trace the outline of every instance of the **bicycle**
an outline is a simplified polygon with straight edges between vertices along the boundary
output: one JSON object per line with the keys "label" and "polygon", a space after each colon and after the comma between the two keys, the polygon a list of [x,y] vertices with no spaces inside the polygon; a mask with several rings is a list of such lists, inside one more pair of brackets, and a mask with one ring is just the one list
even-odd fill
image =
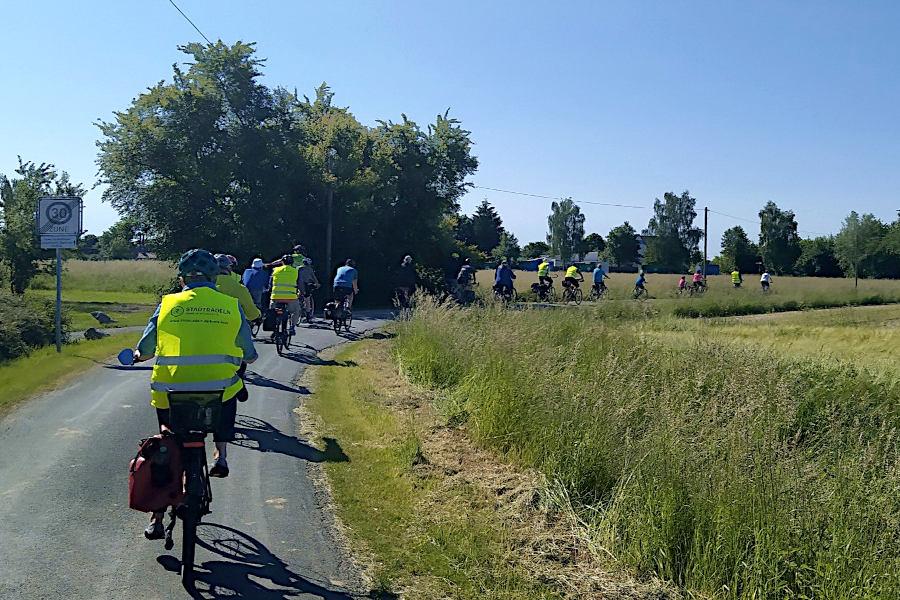
{"label": "bicycle", "polygon": [[311,284],[305,291],[298,293],[298,300],[301,306],[301,311],[302,317],[307,324],[311,324],[314,316],[315,308],[315,301],[312,292],[314,289],[318,289],[319,285]]}
{"label": "bicycle", "polygon": [[282,356],[284,349],[289,349],[292,336],[290,330],[289,323],[291,316],[288,310],[287,304],[283,302],[277,302],[272,309],[275,311],[275,329],[272,334],[271,339],[275,343],[277,353]]}
{"label": "bicycle", "polygon": [[505,303],[514,302],[518,300],[518,294],[514,286],[505,287],[494,286],[494,298],[498,301]]}
{"label": "bicycle", "polygon": [[608,293],[608,286],[601,284],[599,285],[593,285],[589,297],[589,301],[598,301],[603,299]]}
{"label": "bicycle", "polygon": [[577,305],[580,305],[583,300],[583,293],[579,286],[575,285],[564,287],[562,294],[562,302],[567,303],[573,302]]}
{"label": "bicycle", "polygon": [[539,302],[553,302],[556,298],[556,290],[552,283],[548,284],[540,283],[534,283],[531,288],[536,295]]}
{"label": "bicycle", "polygon": [[707,286],[704,284],[692,284],[688,289],[688,293],[690,297],[699,296],[705,294],[707,290]]}
{"label": "bicycle", "polygon": [[348,293],[340,302],[332,313],[332,325],[336,334],[339,334],[342,327],[344,328],[346,332],[349,332],[352,324],[352,312],[350,308],[350,296]]}
{"label": "bicycle", "polygon": [[649,299],[649,293],[645,287],[641,287],[635,286],[635,287],[632,293],[633,299],[643,301]]}

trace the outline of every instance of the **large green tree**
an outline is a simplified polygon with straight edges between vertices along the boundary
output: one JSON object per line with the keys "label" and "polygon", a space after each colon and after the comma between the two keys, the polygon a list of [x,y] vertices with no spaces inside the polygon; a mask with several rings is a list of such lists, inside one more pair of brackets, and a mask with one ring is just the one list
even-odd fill
{"label": "large green tree", "polygon": [[492,250],[492,257],[497,260],[509,259],[514,262],[518,260],[522,253],[519,243],[515,235],[509,232],[505,231],[501,234],[499,244]]}
{"label": "large green tree", "polygon": [[828,277],[843,277],[843,271],[836,257],[834,237],[823,236],[810,239],[804,239],[800,240],[801,253],[795,265],[795,271],[798,275]]}
{"label": "large green tree", "polygon": [[550,253],[550,246],[546,243],[542,241],[528,242],[522,249],[522,256],[529,258],[537,258],[549,255]]}
{"label": "large green tree", "polygon": [[634,265],[638,263],[640,259],[639,252],[640,247],[636,232],[629,222],[625,221],[623,224],[612,229],[607,236],[607,244],[605,252],[612,264],[622,267]]}
{"label": "large green tree", "polygon": [[883,277],[891,257],[890,252],[885,252],[884,241],[890,231],[890,227],[886,225],[872,214],[864,214],[860,216],[853,210],[845,219],[841,230],[835,237],[835,253],[838,261],[846,274],[855,278],[864,277]]}
{"label": "large green tree", "polygon": [[648,240],[646,261],[662,270],[682,273],[688,266],[699,258],[698,244],[702,236],[702,230],[692,225],[697,215],[695,209],[696,199],[690,196],[687,190],[680,195],[667,191],[662,200],[657,198],[654,202],[654,216],[650,219],[647,230]]}
{"label": "large green tree", "polygon": [[801,252],[799,235],[797,230],[798,225],[793,211],[780,209],[775,203],[770,201],[763,208],[759,213],[760,222],[759,251],[766,268],[776,273],[790,273]]}
{"label": "large green tree", "polygon": [[120,259],[129,259],[133,258],[135,249],[132,243],[135,233],[135,223],[127,218],[119,220],[102,234],[99,239],[99,257],[105,260]]}
{"label": "large green tree", "polygon": [[0,174],[0,258],[7,267],[11,292],[19,294],[23,293],[39,268],[39,260],[51,257],[51,253],[40,249],[35,220],[39,197],[47,195],[74,196],[83,197],[85,189],[79,184],[72,184],[66,172],[58,173],[53,164],[24,162],[19,157],[19,166],[15,171],[17,176],[11,179]]}
{"label": "large green tree", "polygon": [[574,254],[580,250],[584,234],[584,225],[585,217],[581,212],[580,208],[570,197],[557,202],[553,202],[551,206],[551,213],[548,218],[548,232],[547,240],[552,252],[559,257],[563,262],[568,263]]}
{"label": "large green tree", "polygon": [[469,221],[471,225],[471,234],[472,238],[469,242],[488,255],[497,247],[505,230],[502,224],[502,220],[495,208],[485,199],[481,203],[476,209]]}
{"label": "large green tree", "polygon": [[581,244],[580,253],[583,254],[594,251],[599,253],[604,251],[606,247],[606,242],[600,234],[596,233],[590,233],[584,237]]}
{"label": "large green tree", "polygon": [[[277,257],[297,241],[304,243],[324,276],[335,266],[321,264],[326,254],[326,223],[333,223],[333,256],[336,262],[354,256],[363,271],[382,272],[409,252],[423,268],[440,265],[459,247],[453,232],[466,179],[477,167],[469,132],[445,112],[424,129],[403,114],[400,121],[381,120],[373,128],[362,125],[346,107],[335,106],[333,92],[323,83],[312,98],[302,97],[281,88],[270,89],[259,82],[262,61],[255,57],[253,44],[211,45],[190,44],[180,49],[193,59],[185,70],[175,66],[173,80],[153,86],[110,122],[101,123],[99,164],[103,182],[109,185],[103,197],[151,236],[158,254],[172,258],[187,248],[200,246],[245,257],[255,254]],[[390,281],[371,282],[366,289],[375,293],[378,284],[389,289]]]}
{"label": "large green tree", "polygon": [[734,226],[723,233],[719,266],[726,272],[732,271],[736,268],[743,273],[755,272],[758,253],[758,248],[749,239],[742,226]]}

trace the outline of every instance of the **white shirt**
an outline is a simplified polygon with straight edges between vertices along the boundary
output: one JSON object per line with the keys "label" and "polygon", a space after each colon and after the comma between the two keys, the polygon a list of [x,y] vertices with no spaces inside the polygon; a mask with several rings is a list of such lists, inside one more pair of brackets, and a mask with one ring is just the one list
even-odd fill
{"label": "white shirt", "polygon": [[770,283],[771,279],[770,274],[766,272],[762,274],[760,281],[763,282]]}

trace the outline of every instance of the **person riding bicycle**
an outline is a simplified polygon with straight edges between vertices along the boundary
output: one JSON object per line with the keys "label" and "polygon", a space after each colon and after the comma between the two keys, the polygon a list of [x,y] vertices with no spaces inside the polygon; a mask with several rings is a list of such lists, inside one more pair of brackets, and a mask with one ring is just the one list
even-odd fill
{"label": "person riding bicycle", "polygon": [[313,262],[311,258],[307,257],[303,259],[302,264],[298,270],[298,278],[300,294],[303,298],[303,310],[310,311],[310,303],[313,291],[319,288],[320,284],[315,273],[313,266]]}
{"label": "person riding bicycle", "polygon": [[737,268],[731,272],[731,281],[734,288],[740,288],[742,283],[742,278],[741,274]]}
{"label": "person riding bicycle", "polygon": [[646,276],[642,269],[638,274],[638,276],[635,282],[635,292],[647,291],[646,290],[645,286],[646,282]]}
{"label": "person riding bicycle", "polygon": [[264,292],[268,288],[269,276],[265,270],[262,258],[255,258],[252,262],[251,267],[245,270],[242,277],[242,283],[248,290],[256,306],[262,309],[262,300]]}
{"label": "person riding bicycle", "polygon": [[505,259],[499,264],[495,272],[495,279],[494,290],[506,296],[510,296],[514,288],[513,280],[517,277]]}
{"label": "person riding bicycle", "polygon": [[703,277],[701,269],[697,269],[692,276],[692,287],[695,292],[700,290],[705,287],[705,283]]}
{"label": "person riding bicycle", "polygon": [[402,295],[404,300],[407,304],[415,291],[417,280],[417,275],[415,266],[412,256],[406,255],[401,262],[397,275],[396,282],[396,288],[398,295]]}
{"label": "person riding bicycle", "polygon": [[772,281],[771,276],[768,270],[764,268],[764,271],[760,279],[760,283],[761,287],[764,292],[768,292],[770,288],[771,282]]}
{"label": "person riding bicycle", "polygon": [[[247,394],[239,372],[242,365],[254,362],[258,356],[247,321],[238,300],[217,290],[215,284],[220,268],[214,256],[206,250],[195,249],[184,253],[178,263],[178,277],[183,288],[181,292],[165,295],[150,319],[134,352],[135,363],[157,358],[151,374],[151,404],[156,410],[160,431],[165,434],[169,431],[169,392],[190,391],[223,391],[223,404],[218,429],[214,434],[214,465],[209,472],[210,477],[226,477],[230,474],[227,462],[227,443],[233,440],[237,399]],[[153,513],[144,534],[149,539],[164,538],[163,512]]]}
{"label": "person riding bicycle", "polygon": [[356,264],[353,259],[349,258],[345,260],[345,264],[337,269],[333,282],[333,293],[334,299],[339,307],[346,297],[347,300],[347,307],[352,310],[352,306],[354,297],[358,292],[358,272],[356,268]]}
{"label": "person riding bicycle", "polygon": [[216,287],[219,291],[237,299],[240,304],[244,314],[249,321],[255,321],[261,316],[261,312],[255,303],[248,289],[241,284],[240,280],[232,276],[232,264],[229,258],[223,254],[214,255],[219,268],[219,273],[216,278]]}
{"label": "person riding bicycle", "polygon": [[300,314],[300,306],[298,298],[299,274],[298,269],[293,266],[293,256],[286,255],[281,258],[281,266],[275,268],[272,273],[270,285],[271,293],[270,308],[274,308],[278,304],[284,304],[291,316],[289,336],[296,335],[295,329],[298,323]]}
{"label": "person riding bicycle", "polygon": [[537,271],[539,284],[548,288],[553,285],[552,279],[550,275],[551,269],[551,264],[545,256],[539,265]]}
{"label": "person riding bicycle", "polygon": [[683,293],[686,289],[686,277],[685,275],[681,275],[678,283],[678,287],[677,288],[679,293]]}
{"label": "person riding bicycle", "polygon": [[457,299],[461,302],[466,302],[472,287],[476,280],[476,271],[471,265],[470,258],[465,258],[456,278],[456,291]]}
{"label": "person riding bicycle", "polygon": [[[285,254],[285,256],[291,256],[293,261],[292,265],[298,267],[303,264],[303,259],[306,258],[306,248],[300,243],[294,245],[290,254]],[[273,269],[277,267],[285,265],[283,257],[263,265],[267,268]]]}
{"label": "person riding bicycle", "polygon": [[607,288],[605,283],[605,279],[608,278],[608,274],[603,270],[602,264],[598,263],[592,272],[593,280],[592,289],[596,291],[599,294],[603,293]]}
{"label": "person riding bicycle", "polygon": [[564,279],[562,283],[563,287],[574,289],[579,287],[580,282],[584,281],[583,275],[576,265],[571,264],[566,270]]}

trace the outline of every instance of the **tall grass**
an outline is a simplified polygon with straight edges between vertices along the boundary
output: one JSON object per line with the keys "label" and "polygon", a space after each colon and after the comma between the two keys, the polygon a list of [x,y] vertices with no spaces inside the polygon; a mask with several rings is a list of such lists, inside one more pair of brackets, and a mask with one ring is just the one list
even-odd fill
{"label": "tall grass", "polygon": [[896,383],[842,363],[787,358],[744,346],[715,343],[664,344],[634,323],[614,327],[592,313],[576,311],[459,310],[423,302],[412,320],[400,324],[394,352],[405,373],[417,382],[442,390],[440,404],[450,419],[467,422],[471,434],[481,443],[506,453],[511,459],[539,468],[566,490],[597,542],[642,572],[654,572],[698,594],[726,598],[900,598],[900,450],[896,436],[900,415],[900,390]]}

